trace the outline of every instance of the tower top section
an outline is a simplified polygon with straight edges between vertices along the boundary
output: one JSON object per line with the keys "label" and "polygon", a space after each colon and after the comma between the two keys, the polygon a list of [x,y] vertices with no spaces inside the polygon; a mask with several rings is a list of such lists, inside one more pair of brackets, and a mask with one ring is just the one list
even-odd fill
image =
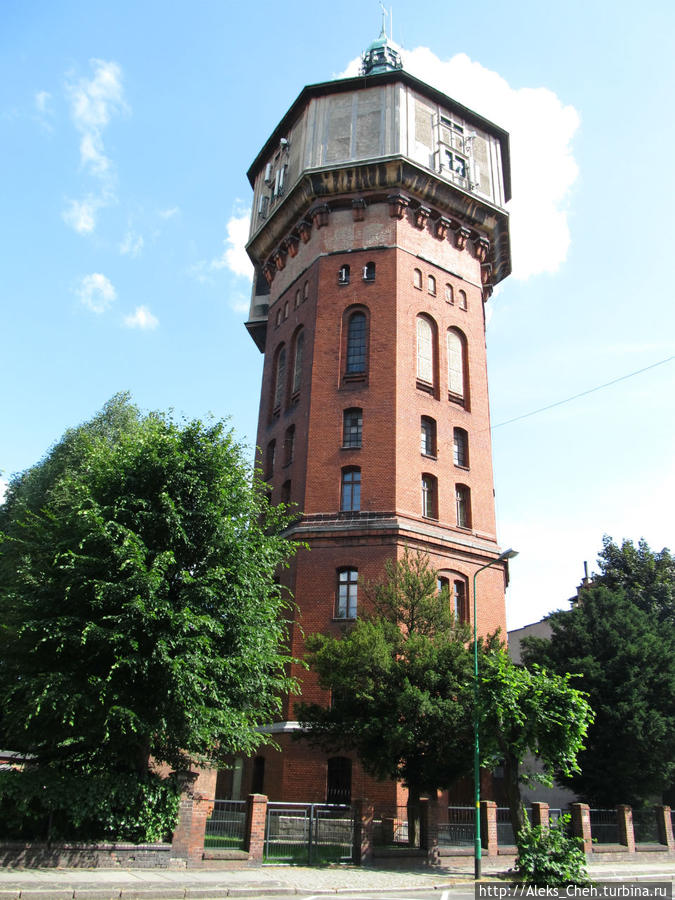
{"label": "tower top section", "polygon": [[392,70],[396,71],[402,69],[401,55],[398,48],[391,39],[387,37],[384,21],[384,11],[382,29],[378,39],[371,43],[362,56],[361,75],[376,74]]}

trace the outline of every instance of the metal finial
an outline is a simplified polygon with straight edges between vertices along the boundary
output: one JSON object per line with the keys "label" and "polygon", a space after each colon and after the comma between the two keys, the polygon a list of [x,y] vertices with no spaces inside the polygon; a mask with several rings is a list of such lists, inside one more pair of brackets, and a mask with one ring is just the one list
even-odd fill
{"label": "metal finial", "polygon": [[381,8],[382,12],[382,24],[380,37],[387,37],[386,31],[386,27],[385,18],[388,14],[386,9],[381,1],[379,4]]}

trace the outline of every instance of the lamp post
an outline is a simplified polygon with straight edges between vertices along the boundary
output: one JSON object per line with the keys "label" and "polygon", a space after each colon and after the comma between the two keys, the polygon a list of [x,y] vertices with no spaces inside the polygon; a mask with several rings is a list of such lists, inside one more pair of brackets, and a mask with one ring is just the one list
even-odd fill
{"label": "lamp post", "polygon": [[479,697],[478,664],[477,623],[476,578],[480,572],[505,560],[511,559],[518,555],[518,552],[509,548],[493,560],[476,570],[473,576],[473,626],[474,648],[474,781],[475,803],[475,823],[474,832],[475,836],[474,855],[474,876],[476,881],[481,878],[481,839],[480,816],[480,760],[479,737],[479,709],[478,705]]}

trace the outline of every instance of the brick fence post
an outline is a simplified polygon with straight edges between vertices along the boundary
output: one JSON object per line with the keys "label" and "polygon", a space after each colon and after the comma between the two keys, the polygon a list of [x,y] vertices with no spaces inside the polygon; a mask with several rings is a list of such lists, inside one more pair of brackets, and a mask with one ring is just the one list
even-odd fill
{"label": "brick fence post", "polygon": [[548,829],[550,823],[549,808],[549,804],[545,802],[532,802],[532,826],[540,826],[544,829]]}
{"label": "brick fence post", "polygon": [[263,859],[268,797],[264,795],[258,794],[249,794],[247,801],[247,810],[245,840],[245,845],[249,855],[249,863],[256,865],[262,864]]}
{"label": "brick fence post", "polygon": [[420,849],[425,850],[427,854],[427,861],[431,864],[438,864],[440,859],[438,843],[438,803],[436,798],[431,799],[423,798],[420,801]]}
{"label": "brick fence post", "polygon": [[588,804],[578,803],[571,804],[572,820],[572,828],[574,836],[580,838],[583,842],[583,849],[586,854],[591,853],[593,848],[592,841],[590,817],[590,808]]}
{"label": "brick fence post", "polygon": [[497,804],[493,801],[480,801],[481,846],[486,856],[498,855],[497,811]]}
{"label": "brick fence post", "polygon": [[187,866],[189,855],[194,796],[194,784],[198,776],[196,772],[185,771],[176,773],[176,777],[180,790],[180,803],[177,823],[173,833],[172,841],[171,858]]}
{"label": "brick fence post", "polygon": [[373,837],[374,807],[368,800],[360,799],[353,802],[354,830],[352,860],[355,865],[371,864],[373,856]]}
{"label": "brick fence post", "polygon": [[619,837],[619,843],[625,846],[630,854],[635,852],[635,844],[632,813],[632,808],[628,805],[620,805],[616,807],[617,822]]}
{"label": "brick fence post", "polygon": [[675,841],[673,833],[671,810],[670,806],[657,806],[655,810],[657,822],[658,835],[659,843],[665,845],[669,851],[675,850]]}

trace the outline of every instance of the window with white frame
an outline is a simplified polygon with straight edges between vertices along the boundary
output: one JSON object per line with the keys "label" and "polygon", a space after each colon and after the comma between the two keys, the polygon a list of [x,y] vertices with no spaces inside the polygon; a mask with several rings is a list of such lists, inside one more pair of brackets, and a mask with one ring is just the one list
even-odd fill
{"label": "window with white frame", "polygon": [[336,608],[336,618],[345,619],[355,619],[357,614],[358,588],[358,569],[354,568],[343,568],[338,571],[337,597]]}

